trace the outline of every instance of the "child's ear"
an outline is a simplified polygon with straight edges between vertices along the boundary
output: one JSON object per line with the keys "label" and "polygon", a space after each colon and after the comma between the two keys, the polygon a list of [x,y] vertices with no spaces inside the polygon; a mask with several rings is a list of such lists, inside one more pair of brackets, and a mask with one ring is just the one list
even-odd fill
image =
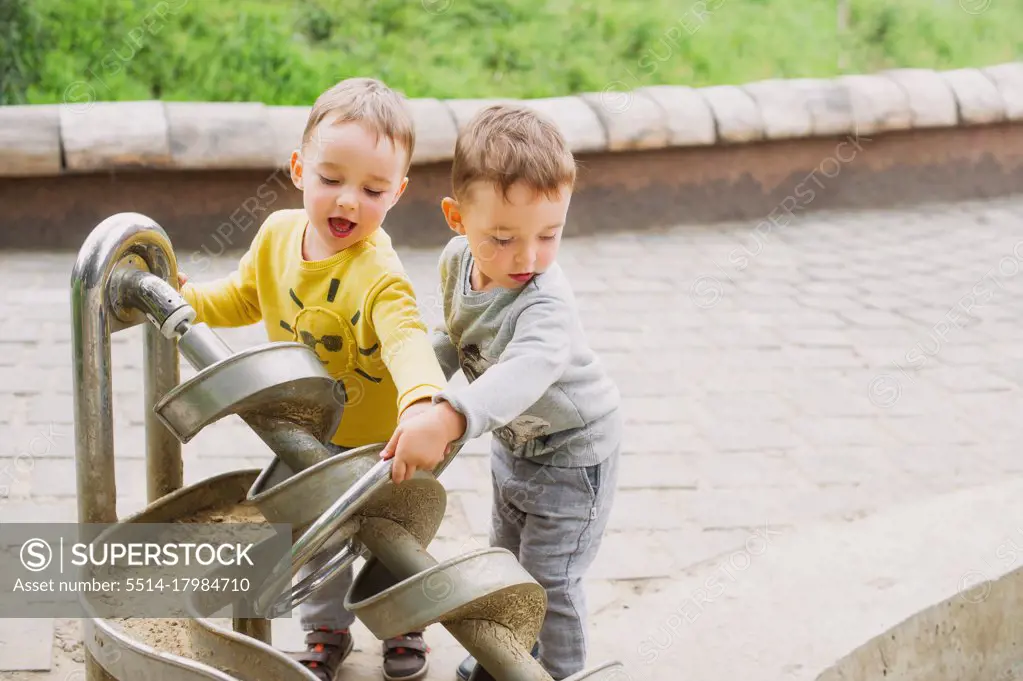
{"label": "child's ear", "polygon": [[408,177],[405,177],[395,195],[391,205],[392,207],[396,204],[403,194],[407,186],[409,181]]}
{"label": "child's ear", "polygon": [[299,150],[294,150],[291,156],[290,163],[290,170],[292,182],[297,189],[303,190],[303,169],[304,171],[302,160]]}
{"label": "child's ear", "polygon": [[450,228],[457,233],[461,235],[465,235],[465,228],[462,222],[461,210],[457,201],[449,197],[445,197],[442,201],[441,206],[446,220]]}

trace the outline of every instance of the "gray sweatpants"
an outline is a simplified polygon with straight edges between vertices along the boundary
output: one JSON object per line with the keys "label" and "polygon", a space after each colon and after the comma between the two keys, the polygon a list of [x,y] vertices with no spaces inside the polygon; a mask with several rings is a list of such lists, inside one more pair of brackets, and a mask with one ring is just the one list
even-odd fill
{"label": "gray sweatpants", "polygon": [[[309,631],[321,627],[336,630],[349,628],[355,622],[355,616],[344,608],[344,600],[353,580],[353,570],[350,565],[336,577],[316,591],[298,607],[302,630]],[[328,560],[337,550],[328,553],[315,555],[299,572],[299,578],[303,579]]]}
{"label": "gray sweatpants", "polygon": [[[302,630],[309,631],[318,628],[347,629],[355,622],[355,616],[344,608],[344,600],[353,581],[353,568],[349,566],[329,582],[316,591],[298,607]],[[317,554],[299,570],[298,576],[300,580],[308,576],[331,558],[337,551],[336,547],[329,551]],[[328,449],[334,454],[338,454],[348,449],[328,442]]]}
{"label": "gray sweatpants", "polygon": [[[354,579],[353,568],[350,566],[316,591],[298,607],[302,630],[309,631],[318,628],[327,628],[337,630],[350,628],[356,617],[344,608],[344,601]],[[336,547],[328,551],[317,554],[299,570],[298,576],[300,580],[310,575],[338,552]],[[348,449],[331,443],[327,445],[333,454],[344,452]]]}
{"label": "gray sweatpants", "polygon": [[[563,679],[584,669],[587,655],[587,613],[583,576],[597,555],[608,521],[615,494],[621,445],[621,423],[615,411],[601,427],[599,436],[570,444],[568,448],[587,447],[610,453],[600,464],[586,467],[562,467],[551,464],[543,465],[513,455],[497,438],[493,438],[491,464],[493,496],[491,546],[508,549],[547,592],[548,608],[539,636],[539,661],[555,680]],[[572,460],[569,452],[554,452],[553,463]]]}

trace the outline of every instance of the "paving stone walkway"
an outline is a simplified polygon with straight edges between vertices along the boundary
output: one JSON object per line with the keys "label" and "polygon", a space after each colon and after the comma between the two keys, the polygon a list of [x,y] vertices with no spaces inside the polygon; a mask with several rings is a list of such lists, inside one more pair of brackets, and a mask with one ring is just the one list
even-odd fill
{"label": "paving stone walkway", "polygon": [[[798,216],[787,225],[739,223],[564,240],[561,261],[574,282],[588,332],[622,389],[628,429],[618,497],[608,536],[591,575],[596,623],[607,603],[627,602],[633,590],[741,546],[766,526],[779,531],[822,519],[855,519],[886,507],[1023,473],[1019,449],[1023,395],[1023,198],[920,207],[903,212],[833,213]],[[27,254],[0,253],[0,431],[0,518],[75,520],[69,281],[74,253]],[[141,328],[116,334],[113,353],[119,514],[141,509],[145,495]],[[486,545],[490,497],[486,437],[472,443],[444,475],[450,494],[446,521],[432,550],[439,558]],[[237,468],[261,468],[269,459],[264,445],[237,419],[228,419],[204,431],[184,448],[186,484]],[[401,250],[429,321],[437,321],[436,251]],[[49,672],[18,673],[16,679],[65,678],[69,645],[58,635]],[[236,351],[260,342],[261,326],[219,331]],[[205,279],[229,272],[236,260],[222,257],[191,277]],[[362,663],[374,679],[378,647],[369,639]],[[451,678],[449,666],[429,678]],[[195,373],[183,361],[183,378]]]}

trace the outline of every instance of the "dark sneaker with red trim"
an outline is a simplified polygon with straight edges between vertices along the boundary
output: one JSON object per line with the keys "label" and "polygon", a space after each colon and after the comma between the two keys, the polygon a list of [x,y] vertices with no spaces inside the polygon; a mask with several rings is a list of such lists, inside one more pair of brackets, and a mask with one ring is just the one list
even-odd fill
{"label": "dark sneaker with red trim", "polygon": [[386,681],[411,681],[422,678],[427,673],[429,664],[427,658],[430,648],[426,645],[422,632],[411,632],[404,635],[385,640],[383,644],[383,676]]}
{"label": "dark sneaker with red trim", "polygon": [[305,639],[307,650],[296,653],[288,653],[291,658],[307,667],[321,681],[334,681],[340,666],[351,652],[355,645],[348,629],[341,630],[317,629],[307,633]]}

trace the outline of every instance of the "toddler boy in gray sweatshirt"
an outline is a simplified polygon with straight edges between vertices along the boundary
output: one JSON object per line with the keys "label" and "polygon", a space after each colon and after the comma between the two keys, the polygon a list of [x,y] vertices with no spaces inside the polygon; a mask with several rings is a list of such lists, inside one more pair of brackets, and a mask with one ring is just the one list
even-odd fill
{"label": "toddler boy in gray sweatshirt", "polygon": [[[453,196],[442,201],[445,218],[456,234],[439,257],[445,327],[434,332],[433,345],[448,380],[460,367],[469,385],[445,390],[434,396],[432,408],[399,424],[381,457],[394,457],[393,478],[397,483],[409,478],[417,468],[433,470],[449,448],[489,432],[493,435],[491,466],[494,499],[490,545],[507,548],[546,590],[549,607],[534,652],[553,679],[563,679],[582,670],[586,662],[585,599],[581,580],[598,551],[614,498],[622,433],[619,391],[586,339],[569,281],[556,260],[576,175],[574,159],[556,125],[527,107],[501,104],[483,109],[458,136],[453,163]],[[458,670],[463,680],[475,669],[474,681],[493,678],[470,658]]]}

